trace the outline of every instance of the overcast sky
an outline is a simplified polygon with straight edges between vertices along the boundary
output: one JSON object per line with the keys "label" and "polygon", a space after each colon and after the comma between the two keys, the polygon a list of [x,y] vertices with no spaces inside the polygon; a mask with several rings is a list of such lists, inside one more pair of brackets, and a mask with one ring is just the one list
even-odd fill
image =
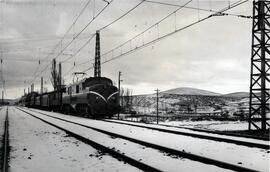
{"label": "overcast sky", "polygon": [[[132,89],[134,94],[153,93],[157,87],[162,91],[178,87],[192,87],[222,93],[226,93],[242,91],[248,91],[249,85],[251,38],[251,19],[241,18],[233,16],[215,16],[163,39],[150,45],[102,65],[102,75],[110,78],[117,84],[118,71],[122,72],[123,86]],[[88,0],[0,0],[0,50],[2,54],[3,63],[1,69],[5,81],[6,97],[15,98],[23,95],[23,89],[29,86],[35,75],[37,76],[34,82],[36,91],[40,89],[40,77],[44,76],[48,90],[51,90],[50,75],[50,67],[42,73],[41,72],[51,61],[51,59],[57,56],[57,62],[62,61],[68,58],[77,51],[91,36],[98,29],[104,26],[120,16],[140,2],[140,0],[114,0],[60,56],[56,55],[71,41],[73,36],[80,32],[84,27],[107,3],[101,0],[92,0],[78,20],[68,33],[61,45],[57,47],[53,54],[49,54],[59,42]],[[143,31],[179,7],[168,6],[144,2],[128,15],[105,29],[101,31],[101,54],[105,53]],[[143,37],[139,37],[123,47],[106,56],[102,56],[102,62],[116,56],[121,52],[129,51],[141,45],[205,17],[212,13],[184,8],[143,34]],[[63,64],[63,69],[65,84],[72,83],[72,72],[82,71],[92,66],[94,54],[95,39],[93,39],[75,56]],[[186,6],[211,10],[221,10],[236,1],[194,0]],[[252,12],[252,1],[250,1],[228,11],[228,13],[245,15],[251,16]],[[164,1],[159,1],[182,5],[186,4],[189,0],[180,0]],[[93,70],[88,70],[86,76],[93,76]],[[81,62],[87,62],[81,66]]]}

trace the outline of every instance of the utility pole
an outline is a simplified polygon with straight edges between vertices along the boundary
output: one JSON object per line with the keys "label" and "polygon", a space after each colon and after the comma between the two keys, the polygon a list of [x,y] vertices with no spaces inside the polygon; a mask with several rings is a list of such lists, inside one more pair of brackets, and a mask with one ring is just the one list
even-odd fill
{"label": "utility pole", "polygon": [[51,73],[52,77],[52,83],[55,91],[56,89],[57,91],[57,79],[56,64],[56,59],[54,58],[52,62],[52,69]]}
{"label": "utility pole", "polygon": [[4,105],[4,90],[2,90],[2,105]]}
{"label": "utility pole", "polygon": [[43,94],[43,77],[41,77],[41,88],[40,93]]}
{"label": "utility pole", "polygon": [[159,91],[161,90],[157,89],[155,90],[156,92],[156,102],[157,100],[156,109],[157,123],[158,125],[159,121],[159,106],[158,108],[159,100]]}
{"label": "utility pole", "polygon": [[118,93],[119,101],[118,99],[120,107],[118,114],[118,118],[119,120],[119,116],[121,108],[121,103],[120,105],[121,101],[121,99],[120,95],[121,97],[120,91],[121,93],[121,86],[120,85],[123,80],[121,80],[121,77],[122,73],[123,72],[119,71],[118,80]]}
{"label": "utility pole", "polygon": [[95,57],[94,72],[94,77],[101,77],[101,72],[100,57],[100,32],[98,31],[96,31],[96,42],[95,53]]}
{"label": "utility pole", "polygon": [[40,104],[42,107],[43,103],[43,95],[42,97],[43,91],[43,77],[41,77],[41,86],[40,95],[41,93],[40,100]]}
{"label": "utility pole", "polygon": [[34,92],[34,83],[32,83],[31,86],[31,93]]}
{"label": "utility pole", "polygon": [[62,67],[60,62],[59,64],[59,71],[58,76],[59,74],[58,78],[58,82],[59,84],[58,88],[59,102],[60,107],[61,109],[62,101],[62,91],[61,93],[62,84],[61,79],[62,81],[62,75],[61,77],[62,73]]}
{"label": "utility pole", "polygon": [[[270,119],[265,115],[270,112],[270,67],[270,26],[269,22],[270,18],[270,1],[258,0],[253,2],[253,14],[252,37],[252,46],[251,63],[250,86],[250,91],[249,114],[249,130],[253,128],[266,131],[270,124],[266,121]],[[261,125],[255,124],[260,121]]]}

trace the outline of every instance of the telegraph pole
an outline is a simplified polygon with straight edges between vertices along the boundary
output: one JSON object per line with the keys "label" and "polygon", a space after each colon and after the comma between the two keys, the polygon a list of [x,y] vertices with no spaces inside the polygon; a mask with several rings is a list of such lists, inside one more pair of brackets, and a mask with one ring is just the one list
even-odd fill
{"label": "telegraph pole", "polygon": [[119,71],[118,80],[118,93],[119,101],[118,99],[120,107],[118,114],[118,118],[119,120],[119,116],[121,108],[120,101],[121,103],[120,98],[121,100],[120,94],[121,90],[121,86],[120,85],[123,80],[121,80],[121,77],[122,73],[123,72]]}
{"label": "telegraph pole", "polygon": [[[250,91],[249,114],[249,130],[253,128],[260,130],[266,130],[270,126],[267,121],[269,118],[265,115],[270,112],[270,86],[269,88],[270,82],[270,47],[270,26],[269,22],[270,18],[270,1],[258,0],[253,2],[253,14],[252,37],[252,46],[251,63],[250,86]],[[256,122],[260,122],[260,125],[256,124]]]}
{"label": "telegraph pole", "polygon": [[156,102],[157,100],[156,109],[157,123],[158,125],[159,119],[159,109],[158,105],[159,101],[159,91],[161,90],[157,89],[155,90],[156,92]]}

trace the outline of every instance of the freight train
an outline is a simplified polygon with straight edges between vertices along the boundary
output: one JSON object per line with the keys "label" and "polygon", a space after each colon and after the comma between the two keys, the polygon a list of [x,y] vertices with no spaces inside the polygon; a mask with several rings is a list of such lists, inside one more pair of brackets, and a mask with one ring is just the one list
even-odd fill
{"label": "freight train", "polygon": [[119,101],[119,96],[117,87],[114,86],[111,79],[104,77],[90,77],[82,80],[78,82],[65,86],[58,90],[40,94],[36,92],[32,92],[25,95],[19,100],[18,104],[26,107],[54,111],[58,111],[62,112],[66,114],[70,114],[70,113],[89,117],[94,118],[98,118],[111,117],[115,114],[119,112],[120,108]]}

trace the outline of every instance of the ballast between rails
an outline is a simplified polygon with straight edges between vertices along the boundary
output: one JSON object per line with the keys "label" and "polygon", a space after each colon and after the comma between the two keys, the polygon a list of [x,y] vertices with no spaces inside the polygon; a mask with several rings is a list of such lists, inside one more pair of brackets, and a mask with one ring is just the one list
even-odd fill
{"label": "ballast between rails", "polygon": [[[209,158],[194,154],[183,151],[181,151],[174,149],[166,147],[151,143],[135,139],[107,131],[85,125],[71,121],[60,118],[53,116],[40,112],[35,111],[33,112],[38,113],[45,116],[70,123],[81,126],[87,128],[106,134],[110,136],[121,138],[138,144],[162,151],[166,152],[170,154],[179,156],[192,160],[200,162],[217,166],[226,169],[237,171],[253,172],[257,170],[255,170],[243,167],[225,162]],[[18,108],[20,110],[47,123],[51,124],[51,123],[32,114],[22,109]]]}

